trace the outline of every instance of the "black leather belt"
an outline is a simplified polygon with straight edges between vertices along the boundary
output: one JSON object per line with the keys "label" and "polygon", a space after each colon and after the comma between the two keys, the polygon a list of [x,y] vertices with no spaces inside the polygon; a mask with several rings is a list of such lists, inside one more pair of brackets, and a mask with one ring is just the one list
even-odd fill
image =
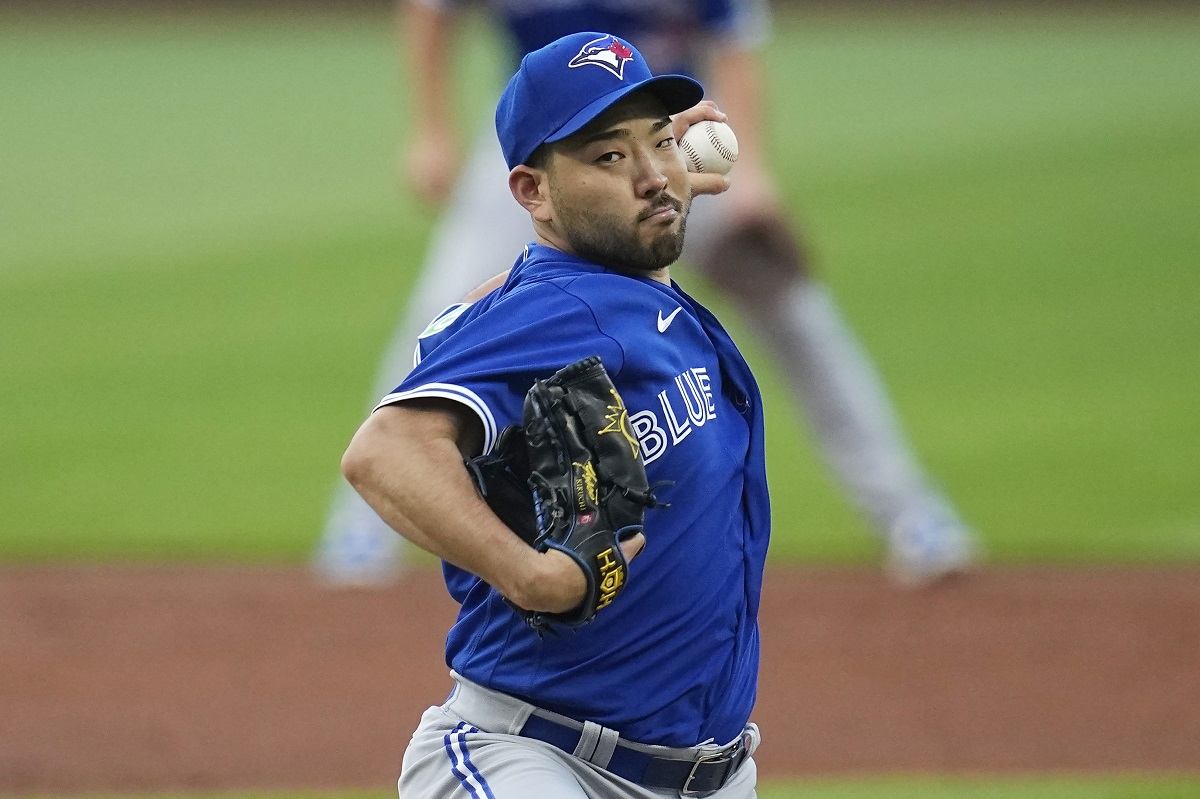
{"label": "black leather belt", "polygon": [[[688,796],[703,796],[721,789],[749,754],[744,736],[733,745],[700,756],[693,760],[680,760],[656,757],[623,745],[619,739],[605,769],[623,778],[648,788],[677,790]],[[550,744],[568,753],[573,753],[580,741],[583,732],[532,714],[520,731],[520,735]]]}

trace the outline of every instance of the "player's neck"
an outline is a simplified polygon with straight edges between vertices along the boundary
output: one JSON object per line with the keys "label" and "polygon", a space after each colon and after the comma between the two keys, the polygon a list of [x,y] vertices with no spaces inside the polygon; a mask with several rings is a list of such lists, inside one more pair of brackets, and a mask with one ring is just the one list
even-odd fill
{"label": "player's neck", "polygon": [[660,269],[648,272],[638,273],[638,276],[645,277],[668,286],[672,285],[669,270],[669,266]]}
{"label": "player's neck", "polygon": [[[671,286],[670,269],[669,265],[656,270],[648,271],[629,271],[603,263],[598,263],[598,265],[635,277],[647,278],[668,286]],[[537,244],[580,258],[588,259],[573,250],[566,241],[560,241],[558,237],[548,236],[544,232],[535,229],[535,236]]]}

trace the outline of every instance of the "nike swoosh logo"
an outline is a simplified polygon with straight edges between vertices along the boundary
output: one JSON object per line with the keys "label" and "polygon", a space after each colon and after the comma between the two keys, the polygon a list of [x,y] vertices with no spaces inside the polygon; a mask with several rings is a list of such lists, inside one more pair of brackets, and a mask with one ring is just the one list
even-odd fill
{"label": "nike swoosh logo", "polygon": [[657,328],[659,333],[664,333],[671,324],[675,317],[682,309],[681,305],[673,311],[664,319],[660,309],[658,313]]}

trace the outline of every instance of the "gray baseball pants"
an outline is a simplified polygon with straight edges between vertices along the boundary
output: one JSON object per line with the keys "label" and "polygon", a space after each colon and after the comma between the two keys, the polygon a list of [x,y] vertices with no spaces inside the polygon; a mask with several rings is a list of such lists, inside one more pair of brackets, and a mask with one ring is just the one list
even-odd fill
{"label": "gray baseball pants", "polygon": [[[474,684],[452,673],[456,680],[455,689],[445,704],[427,709],[405,753],[398,787],[400,799],[662,799],[697,795],[715,799],[755,799],[757,772],[752,755],[760,740],[756,725],[748,725],[744,738],[749,753],[720,789],[708,794],[690,794],[675,790],[645,788],[603,768],[616,747],[626,747],[653,757],[692,762],[727,748],[711,745],[682,749],[644,745],[618,739],[615,732],[593,724],[583,725],[508,696]],[[582,731],[576,755],[539,740],[517,734],[533,715]]]}

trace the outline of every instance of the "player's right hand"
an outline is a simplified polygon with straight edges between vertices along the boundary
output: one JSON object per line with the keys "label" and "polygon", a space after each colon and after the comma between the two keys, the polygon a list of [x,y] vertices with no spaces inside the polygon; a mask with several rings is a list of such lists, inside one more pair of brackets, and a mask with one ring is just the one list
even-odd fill
{"label": "player's right hand", "polygon": [[422,201],[440,206],[446,202],[455,184],[459,167],[459,158],[457,142],[454,136],[431,132],[420,133],[410,142],[403,146],[400,154],[402,166],[410,187]]}
{"label": "player's right hand", "polygon": [[[727,122],[727,115],[720,111],[715,102],[708,100],[704,100],[693,107],[672,116],[672,131],[676,141],[680,141],[688,128],[704,120]],[[719,194],[727,190],[731,184],[729,176],[713,173],[688,173],[692,195]]]}

